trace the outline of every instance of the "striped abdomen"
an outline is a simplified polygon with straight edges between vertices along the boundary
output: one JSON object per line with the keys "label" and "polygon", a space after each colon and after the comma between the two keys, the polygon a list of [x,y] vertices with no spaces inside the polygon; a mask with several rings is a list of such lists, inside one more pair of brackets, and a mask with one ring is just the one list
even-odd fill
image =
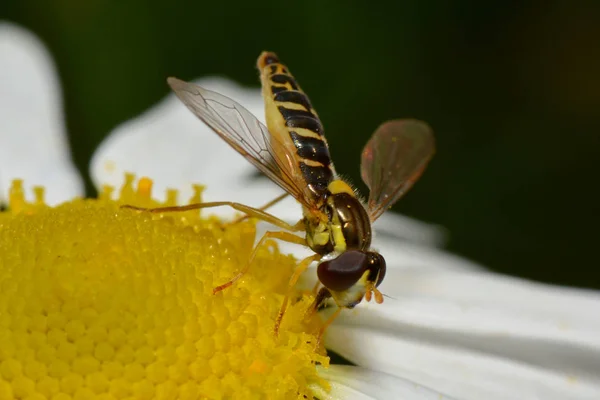
{"label": "striped abdomen", "polygon": [[316,112],[308,99],[286,67],[282,64],[274,53],[263,52],[258,60],[258,67],[261,73],[261,79],[265,104],[267,126],[271,134],[294,146],[298,164],[303,176],[312,192],[319,198],[327,191],[327,187],[335,175],[326,140],[323,135],[323,128]]}

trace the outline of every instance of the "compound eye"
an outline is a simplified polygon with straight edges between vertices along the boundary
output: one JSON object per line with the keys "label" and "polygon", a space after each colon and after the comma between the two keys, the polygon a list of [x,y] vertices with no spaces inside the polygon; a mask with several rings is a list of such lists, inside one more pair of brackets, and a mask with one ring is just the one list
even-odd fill
{"label": "compound eye", "polygon": [[373,282],[377,278],[376,284],[376,288],[380,285],[384,278],[386,273],[386,263],[384,258],[381,254],[373,252],[367,252],[368,262],[368,269],[370,270],[369,281]]}
{"label": "compound eye", "polygon": [[369,268],[371,261],[370,253],[356,250],[349,250],[340,254],[337,258],[320,263],[317,269],[318,278],[323,285],[327,288],[334,291],[343,291],[349,289],[360,280],[360,279]]}

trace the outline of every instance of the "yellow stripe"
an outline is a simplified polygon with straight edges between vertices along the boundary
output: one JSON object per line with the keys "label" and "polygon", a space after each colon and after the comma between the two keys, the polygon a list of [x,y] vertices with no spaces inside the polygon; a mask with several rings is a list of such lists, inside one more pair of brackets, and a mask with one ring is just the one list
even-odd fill
{"label": "yellow stripe", "polygon": [[308,159],[298,157],[301,161],[308,166],[313,167],[325,167],[325,165],[319,162]]}
{"label": "yellow stripe", "polygon": [[345,193],[349,194],[355,197],[355,194],[353,190],[347,183],[340,179],[336,179],[332,181],[328,184],[328,189],[332,194]]}
{"label": "yellow stripe", "polygon": [[293,131],[296,133],[300,136],[308,138],[311,138],[323,140],[326,146],[327,144],[322,136],[317,133],[305,128],[287,128],[291,131]]}
{"label": "yellow stripe", "polygon": [[282,102],[273,100],[276,105],[280,105],[285,107],[285,108],[294,110],[307,111],[304,106],[303,106],[300,104],[292,102]]}

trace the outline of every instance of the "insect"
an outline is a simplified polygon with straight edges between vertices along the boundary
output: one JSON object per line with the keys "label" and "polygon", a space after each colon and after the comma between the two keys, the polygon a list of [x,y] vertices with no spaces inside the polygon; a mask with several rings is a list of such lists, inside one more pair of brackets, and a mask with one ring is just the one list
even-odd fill
{"label": "insect", "polygon": [[[286,192],[260,209],[233,202],[213,202],[149,210],[158,212],[227,206],[280,227],[284,231],[268,231],[259,241],[244,268],[229,281],[215,288],[216,293],[230,286],[247,272],[258,248],[266,239],[276,239],[308,246],[316,253],[300,262],[289,283],[291,289],[312,262],[318,262],[317,272],[321,288],[317,293],[314,304],[315,311],[326,299],[332,298],[338,308],[322,330],[345,308],[353,308],[364,299],[383,303],[383,297],[377,288],[384,278],[386,270],[385,257],[371,249],[372,223],[404,194],[420,176],[434,153],[434,139],[428,124],[415,120],[395,120],[386,122],[377,129],[364,148],[361,161],[361,175],[370,192],[366,203],[361,200],[351,186],[336,174],[330,155],[322,124],[310,101],[287,68],[273,52],[262,52],[257,61],[265,105],[266,127],[240,104],[222,95],[176,78],[169,78],[168,83],[182,102],[224,140],[258,169]],[[264,210],[290,194],[302,205],[303,217],[297,224],[291,225]],[[276,335],[289,300],[286,295],[275,325]],[[305,232],[304,238],[293,232]]]}

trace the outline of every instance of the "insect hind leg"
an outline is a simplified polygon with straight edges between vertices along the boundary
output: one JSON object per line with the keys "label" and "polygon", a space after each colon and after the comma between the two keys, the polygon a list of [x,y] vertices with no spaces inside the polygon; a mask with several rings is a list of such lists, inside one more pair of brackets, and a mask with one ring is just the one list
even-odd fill
{"label": "insect hind leg", "polygon": [[261,209],[235,202],[221,201],[216,202],[209,202],[192,204],[179,206],[175,206],[152,208],[145,208],[128,205],[120,206],[123,208],[131,209],[139,211],[144,211],[154,213],[181,212],[200,209],[227,206],[244,213],[249,216],[256,218],[288,231],[296,232],[304,230],[303,225],[301,221],[294,225],[290,224],[275,216]]}
{"label": "insect hind leg", "polygon": [[[263,211],[275,205],[284,199],[289,195],[288,193],[284,193],[270,201],[257,209]],[[231,225],[239,223],[251,217],[247,213],[246,215],[239,217],[235,219],[229,223]]]}

